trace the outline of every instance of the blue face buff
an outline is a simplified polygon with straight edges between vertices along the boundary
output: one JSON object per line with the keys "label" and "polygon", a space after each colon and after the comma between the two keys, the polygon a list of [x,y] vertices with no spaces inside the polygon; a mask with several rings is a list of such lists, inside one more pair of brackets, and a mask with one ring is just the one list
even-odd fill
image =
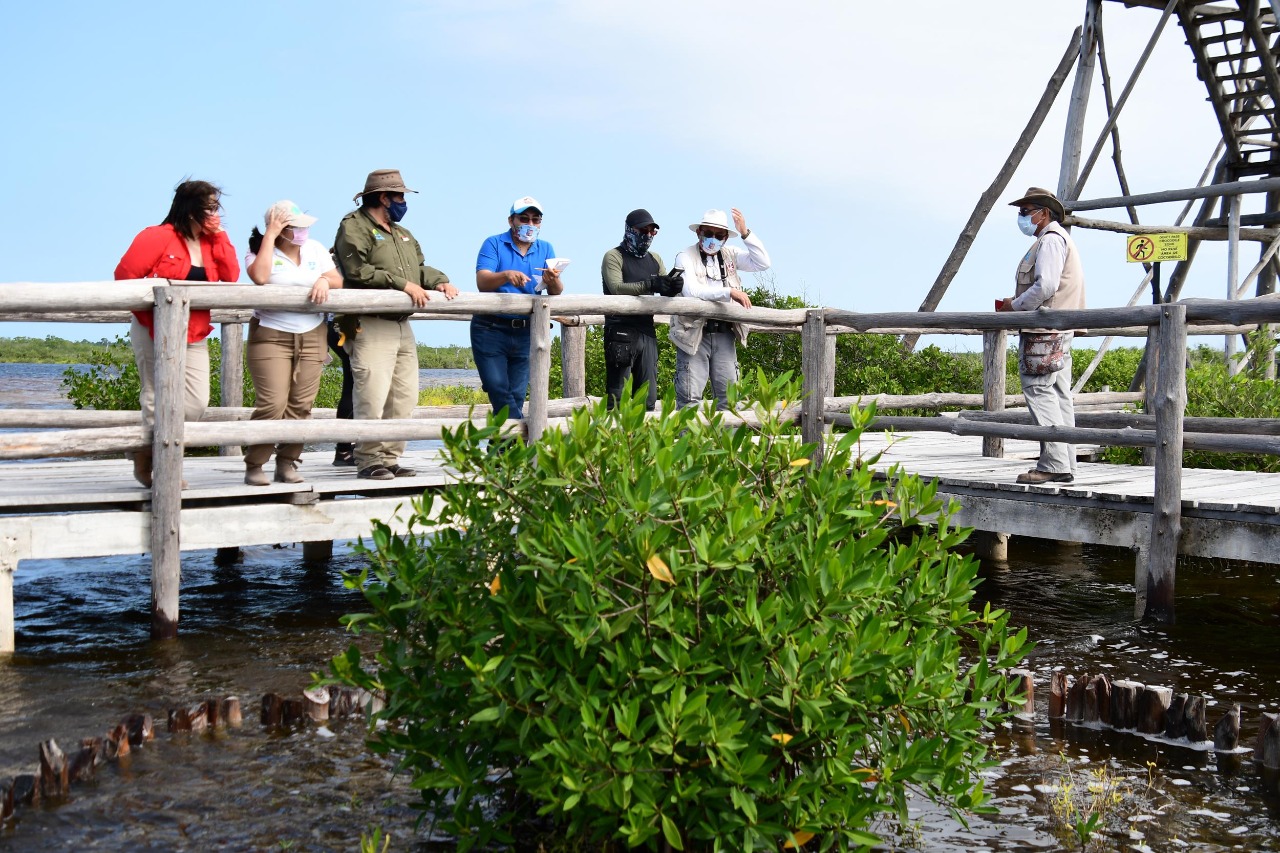
{"label": "blue face buff", "polygon": [[1032,220],[1032,214],[1022,215],[1020,214],[1017,219],[1018,226],[1021,232],[1027,236],[1035,236],[1037,229]]}
{"label": "blue face buff", "polygon": [[629,254],[636,257],[644,257],[653,242],[653,234],[646,231],[642,233],[639,229],[627,226],[625,230],[623,241],[621,248]]}
{"label": "blue face buff", "polygon": [[401,221],[407,211],[408,206],[407,201],[393,202],[388,206],[388,215],[392,222],[397,222]]}
{"label": "blue face buff", "polygon": [[523,224],[518,226],[516,234],[518,239],[522,242],[532,243],[537,239],[540,229],[538,226],[531,224]]}
{"label": "blue face buff", "polygon": [[711,236],[704,236],[700,242],[701,250],[707,254],[717,254],[724,246],[726,240],[721,240]]}

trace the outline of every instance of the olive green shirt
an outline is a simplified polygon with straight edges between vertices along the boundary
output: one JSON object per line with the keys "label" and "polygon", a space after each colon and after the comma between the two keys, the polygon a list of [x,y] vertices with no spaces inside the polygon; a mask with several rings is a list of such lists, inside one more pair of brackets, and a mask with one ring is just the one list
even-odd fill
{"label": "olive green shirt", "polygon": [[[609,295],[651,295],[652,291],[648,282],[623,282],[623,260],[621,250],[615,247],[605,253],[602,263],[602,280],[604,292]],[[666,271],[663,259],[655,252],[651,251],[647,253],[657,261],[658,269],[658,275],[664,275]]]}
{"label": "olive green shirt", "polygon": [[393,222],[389,231],[385,229],[360,208],[344,216],[340,223],[334,242],[336,260],[343,276],[346,287],[403,290],[407,282],[418,284],[425,289],[431,290],[450,280],[442,271],[426,265],[420,244],[407,229]]}

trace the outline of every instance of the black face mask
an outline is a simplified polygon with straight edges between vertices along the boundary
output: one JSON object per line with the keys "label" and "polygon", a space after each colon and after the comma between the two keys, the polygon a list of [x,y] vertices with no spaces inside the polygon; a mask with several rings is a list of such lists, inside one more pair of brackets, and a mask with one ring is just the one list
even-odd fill
{"label": "black face mask", "polygon": [[652,243],[654,234],[647,232],[642,233],[639,229],[627,226],[624,233],[624,237],[620,247],[625,252],[636,257],[643,257],[648,251]]}

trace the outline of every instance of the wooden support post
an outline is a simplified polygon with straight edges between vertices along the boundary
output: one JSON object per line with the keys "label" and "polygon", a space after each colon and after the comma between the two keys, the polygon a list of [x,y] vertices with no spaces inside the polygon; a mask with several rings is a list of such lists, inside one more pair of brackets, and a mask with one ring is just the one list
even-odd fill
{"label": "wooden support post", "polygon": [[21,533],[11,529],[0,536],[0,656],[13,653],[17,647],[14,642],[13,597],[13,576],[18,570],[18,562],[23,555],[24,547],[30,544],[31,530]]}
{"label": "wooden support post", "polygon": [[[222,323],[221,328],[221,362],[220,366],[221,406],[226,407],[242,407],[244,403],[243,384],[244,354],[245,348],[243,323]],[[219,456],[241,456],[243,452],[241,446],[225,446],[219,448]]]}
{"label": "wooden support post", "polygon": [[1101,15],[1102,0],[1087,0],[1084,24],[1080,30],[1077,68],[1068,110],[1057,192],[1058,198],[1065,200],[1076,196],[1068,194],[1076,182],[1079,168],[1085,117],[1097,52],[1097,36]]}
{"label": "wooden support post", "polygon": [[1174,597],[1176,562],[1181,531],[1181,498],[1183,431],[1183,417],[1186,403],[1185,366],[1187,348],[1186,325],[1186,306],[1182,304],[1162,305],[1155,403],[1158,443],[1155,449],[1155,483],[1145,618],[1152,618],[1167,623],[1175,622]]}
{"label": "wooden support post", "polygon": [[[837,335],[827,334],[824,339],[824,364],[823,391],[824,400],[835,396],[837,343]],[[823,435],[829,435],[833,428],[831,424],[824,424]]]}
{"label": "wooden support post", "polygon": [[[1081,43],[1081,29],[1077,28],[1072,36],[1067,49],[1012,151],[1002,165],[995,178],[978,201],[942,268],[920,307],[919,311],[932,311],[936,309],[973,243],[980,228],[1013,176],[1043,123],[1063,85],[1072,65],[1079,54]],[[914,350],[920,335],[914,333],[903,336],[902,349],[907,352]]]}
{"label": "wooden support post", "polygon": [[[1161,360],[1161,354],[1159,350],[1159,326],[1149,326],[1143,360],[1139,367],[1145,371],[1145,379],[1143,383],[1144,397],[1144,414],[1155,415],[1158,366]],[[1155,454],[1155,448],[1144,447],[1142,451],[1142,464],[1146,466],[1154,466]],[[1151,554],[1147,553],[1147,565],[1149,565]]]}
{"label": "wooden support post", "polygon": [[530,443],[537,441],[546,429],[548,417],[550,363],[550,297],[535,298],[530,321],[530,375],[529,398],[525,412],[526,440]]}
{"label": "wooden support post", "polygon": [[[1008,335],[1005,330],[983,332],[983,406],[985,411],[999,412],[1004,410],[1007,387],[1007,343]],[[980,531],[975,534],[974,542],[980,559],[988,561],[1007,562],[1009,533]],[[982,456],[990,458],[1004,458],[1004,438],[983,436]]]}
{"label": "wooden support post", "polygon": [[587,327],[582,325],[561,325],[561,336],[562,397],[573,398],[586,396],[585,356]]}
{"label": "wooden support post", "polygon": [[157,640],[177,638],[181,563],[180,529],[185,398],[185,367],[189,313],[189,297],[187,287],[161,286],[154,288],[155,417],[153,431],[153,473],[150,536],[152,563],[152,617],[151,638]]}
{"label": "wooden support post", "polygon": [[[1236,285],[1239,278],[1240,220],[1241,197],[1233,194],[1228,201],[1228,229],[1229,233],[1227,267],[1227,300],[1237,300]],[[1225,339],[1225,351],[1226,365],[1229,375],[1237,375],[1240,365],[1235,356],[1237,351],[1235,335],[1227,335]]]}
{"label": "wooden support post", "polygon": [[820,465],[823,459],[824,415],[825,404],[824,389],[826,382],[826,355],[825,312],[820,309],[807,310],[802,333],[802,367],[803,399],[801,405],[801,430],[803,442],[817,444],[812,457],[814,466]]}
{"label": "wooden support post", "polygon": [[1061,186],[1059,196],[1070,209],[1069,199],[1077,199],[1105,143],[1155,46],[1170,16],[1178,4],[1178,0],[1169,0],[1145,48],[1120,95],[1082,169],[1079,177],[1066,186],[1072,187],[1068,195],[1063,195]]}
{"label": "wooden support post", "polygon": [[331,559],[333,555],[333,540],[321,540],[319,541],[311,541],[303,543],[303,560],[309,562],[325,562]]}

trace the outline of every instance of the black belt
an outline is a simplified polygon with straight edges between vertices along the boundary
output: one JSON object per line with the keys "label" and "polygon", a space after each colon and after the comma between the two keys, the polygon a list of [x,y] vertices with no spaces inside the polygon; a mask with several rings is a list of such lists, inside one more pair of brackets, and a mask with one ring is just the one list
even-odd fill
{"label": "black belt", "polygon": [[525,329],[529,327],[529,320],[526,318],[512,318],[496,316],[483,315],[473,316],[473,321],[480,324],[497,328],[516,330]]}
{"label": "black belt", "polygon": [[730,322],[709,320],[704,323],[703,333],[733,332],[733,324]]}

